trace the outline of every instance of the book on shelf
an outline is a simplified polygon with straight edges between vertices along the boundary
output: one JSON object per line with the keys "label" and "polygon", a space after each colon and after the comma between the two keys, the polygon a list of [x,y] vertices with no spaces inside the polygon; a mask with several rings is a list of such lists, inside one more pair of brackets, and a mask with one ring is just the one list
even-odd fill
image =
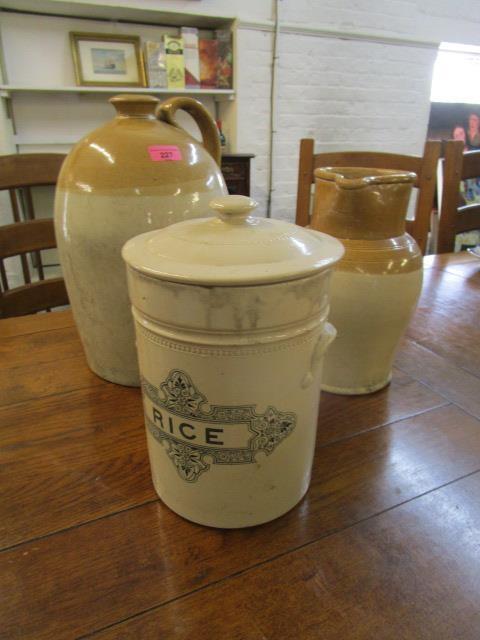
{"label": "book on shelf", "polygon": [[145,57],[145,64],[148,83],[149,87],[167,87],[167,81],[166,58],[164,42],[146,41],[144,45]]}
{"label": "book on shelf", "polygon": [[200,88],[200,73],[199,50],[199,44],[198,29],[191,27],[181,27],[181,35],[183,39],[185,72],[185,86],[188,88]]}
{"label": "book on shelf", "polygon": [[215,33],[218,43],[217,48],[217,78],[216,87],[223,89],[231,89],[233,85],[233,57],[231,31],[227,29],[223,29],[221,30],[216,30]]}
{"label": "book on shelf", "polygon": [[173,36],[165,34],[164,37],[164,41],[166,57],[167,81],[167,85],[169,89],[181,89],[185,88],[185,68],[184,59],[183,38],[178,36]]}
{"label": "book on shelf", "polygon": [[202,88],[209,88],[217,86],[218,47],[218,39],[211,39],[199,38],[199,45],[200,67],[200,83]]}

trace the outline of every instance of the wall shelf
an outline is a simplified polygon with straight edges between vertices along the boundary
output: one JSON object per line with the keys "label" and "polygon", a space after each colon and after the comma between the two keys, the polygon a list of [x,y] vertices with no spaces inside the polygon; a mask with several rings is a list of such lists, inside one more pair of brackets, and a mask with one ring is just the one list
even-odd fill
{"label": "wall shelf", "polygon": [[72,86],[57,87],[37,86],[0,85],[1,97],[8,97],[11,93],[24,92],[64,93],[110,93],[108,94],[123,93],[156,94],[161,95],[190,95],[222,97],[226,97],[233,100],[235,92],[233,89],[195,89],[191,88],[181,89],[173,89],[154,87],[94,87]]}
{"label": "wall shelf", "polygon": [[74,2],[59,0],[0,0],[0,11],[85,19],[89,20],[112,21],[142,24],[181,26],[194,26],[205,29],[215,29],[225,27],[232,23],[233,17],[210,15],[204,13],[198,14],[191,12],[165,10],[158,8],[143,8],[132,6],[114,6],[90,0],[78,0]]}

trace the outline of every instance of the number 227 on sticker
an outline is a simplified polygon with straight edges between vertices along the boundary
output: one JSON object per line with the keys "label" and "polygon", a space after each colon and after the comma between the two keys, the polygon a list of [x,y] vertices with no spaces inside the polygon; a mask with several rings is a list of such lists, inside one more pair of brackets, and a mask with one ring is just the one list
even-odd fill
{"label": "number 227 on sticker", "polygon": [[179,147],[172,145],[151,145],[148,147],[148,151],[151,160],[155,162],[166,161],[177,161],[182,160],[182,156]]}

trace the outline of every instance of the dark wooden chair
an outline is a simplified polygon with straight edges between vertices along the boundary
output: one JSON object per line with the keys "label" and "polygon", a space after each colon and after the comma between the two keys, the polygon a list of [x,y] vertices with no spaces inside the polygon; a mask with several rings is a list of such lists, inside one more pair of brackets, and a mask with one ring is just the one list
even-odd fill
{"label": "dark wooden chair", "polygon": [[437,253],[454,252],[456,235],[463,232],[480,230],[480,203],[466,204],[460,196],[460,181],[475,178],[480,178],[480,151],[471,151],[463,152],[463,141],[449,140],[444,142],[443,178],[441,204],[438,226],[437,245]]}
{"label": "dark wooden chair", "polygon": [[[0,317],[9,317],[29,314],[59,306],[68,305],[68,297],[63,278],[58,278],[43,279],[43,269],[39,268],[40,280],[35,282],[28,281],[25,285],[9,289],[7,282],[3,282],[3,268],[2,271],[2,289],[0,297]],[[0,262],[3,266],[3,260],[8,257],[25,254],[55,247],[56,243],[52,219],[40,219],[0,226]]]}
{"label": "dark wooden chair", "polygon": [[[68,304],[68,296],[62,278],[51,278],[46,280],[40,250],[54,248],[56,244],[52,219],[35,219],[35,215],[31,187],[56,184],[59,173],[65,154],[14,154],[0,157],[0,190],[9,192],[14,224],[0,226],[0,317],[24,315]],[[25,285],[10,289],[4,262],[5,258],[20,255]],[[35,258],[35,267],[38,273],[39,281],[33,283],[27,257],[30,252]]]}
{"label": "dark wooden chair", "polygon": [[342,166],[365,167],[402,170],[416,172],[417,178],[414,186],[418,191],[414,221],[407,221],[407,230],[415,239],[419,245],[422,253],[425,253],[430,225],[430,218],[434,201],[437,166],[441,149],[441,141],[426,141],[423,156],[412,156],[379,152],[349,151],[314,154],[314,139],[301,139],[300,146],[296,216],[296,223],[301,226],[308,226],[310,219],[311,186],[314,181],[314,170],[319,167],[326,166]]}

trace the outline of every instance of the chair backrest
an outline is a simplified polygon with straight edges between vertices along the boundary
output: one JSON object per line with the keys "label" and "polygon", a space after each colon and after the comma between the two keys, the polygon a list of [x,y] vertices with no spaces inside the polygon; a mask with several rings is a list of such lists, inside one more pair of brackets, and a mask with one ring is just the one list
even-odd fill
{"label": "chair backrest", "polygon": [[53,153],[34,153],[30,154],[15,154],[0,156],[0,190],[12,189],[16,188],[47,185],[55,185],[63,162],[66,156],[65,154]]}
{"label": "chair backrest", "polygon": [[480,202],[469,204],[462,203],[460,192],[461,181],[480,177],[480,151],[470,151],[463,153],[464,142],[456,140],[449,140],[444,143],[443,177],[442,193],[440,214],[438,227],[437,248],[438,253],[454,252],[456,234],[480,229]]}
{"label": "chair backrest", "polygon": [[441,145],[439,141],[426,141],[423,156],[412,156],[380,152],[356,151],[335,152],[314,154],[314,139],[302,139],[300,143],[300,150],[297,197],[296,223],[302,226],[308,225],[310,220],[311,185],[314,181],[314,169],[323,166],[349,166],[356,167],[393,169],[416,172],[417,179],[414,185],[418,190],[415,217],[414,221],[407,221],[407,230],[415,239],[419,245],[422,253],[425,253],[430,225],[430,216],[432,211],[435,193],[437,163],[440,155]]}
{"label": "chair backrest", "polygon": [[[31,314],[43,310],[48,310],[54,307],[68,304],[68,297],[63,278],[51,278],[29,283],[9,290],[7,282],[2,282],[2,291],[0,297],[0,317],[8,317]],[[3,266],[3,260],[8,257],[25,254],[55,247],[56,245],[53,220],[49,219],[40,219],[0,226],[0,261]]]}
{"label": "chair backrest", "polygon": [[[35,220],[35,214],[31,187],[56,184],[65,154],[13,154],[0,157],[0,190],[9,192],[14,224],[0,226],[0,317],[23,315],[68,304],[68,298],[62,278],[52,278],[45,280],[43,263],[40,250],[56,247],[53,223],[52,219]],[[15,255],[20,256],[25,285],[10,290],[3,259]],[[39,281],[32,284],[27,253],[34,255]]]}

